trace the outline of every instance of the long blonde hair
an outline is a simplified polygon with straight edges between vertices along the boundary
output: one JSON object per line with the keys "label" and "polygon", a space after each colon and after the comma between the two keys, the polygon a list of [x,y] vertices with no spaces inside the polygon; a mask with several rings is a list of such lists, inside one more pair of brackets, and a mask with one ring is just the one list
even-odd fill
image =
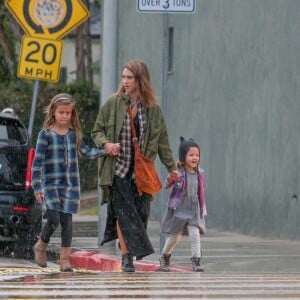
{"label": "long blonde hair", "polygon": [[55,112],[58,106],[61,105],[71,105],[72,107],[72,113],[69,126],[74,129],[76,136],[76,147],[78,152],[80,152],[80,146],[82,139],[82,131],[77,111],[75,106],[75,102],[74,98],[70,95],[65,93],[61,93],[56,95],[50,100],[50,103],[45,109],[46,116],[44,121],[43,128],[48,128],[52,126],[55,122]]}
{"label": "long blonde hair", "polygon": [[[133,59],[128,62],[123,66],[122,71],[126,68],[133,73],[135,80],[137,84],[137,93],[138,99],[140,99],[144,107],[148,108],[157,105],[157,99],[155,95],[151,80],[150,74],[147,65],[142,61],[137,59]],[[119,83],[119,87],[116,93],[117,95],[121,95],[126,92],[122,81]]]}

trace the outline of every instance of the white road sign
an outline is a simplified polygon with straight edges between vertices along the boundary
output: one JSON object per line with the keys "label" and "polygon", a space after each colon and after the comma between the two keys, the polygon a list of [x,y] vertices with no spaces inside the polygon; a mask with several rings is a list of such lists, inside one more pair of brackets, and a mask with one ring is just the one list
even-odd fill
{"label": "white road sign", "polygon": [[166,13],[170,12],[177,13],[191,13],[195,11],[195,0],[137,0],[137,10],[140,12],[162,12]]}

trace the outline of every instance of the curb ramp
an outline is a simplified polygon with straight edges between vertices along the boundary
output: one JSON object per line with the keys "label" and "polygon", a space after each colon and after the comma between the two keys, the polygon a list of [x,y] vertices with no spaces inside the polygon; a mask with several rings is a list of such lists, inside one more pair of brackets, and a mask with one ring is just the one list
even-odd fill
{"label": "curb ramp", "polygon": [[[78,251],[73,253],[72,253],[70,258],[71,262],[73,268],[78,269],[94,270],[106,272],[122,272],[121,263],[119,257],[113,255],[105,254],[94,253],[87,251]],[[140,260],[138,261],[134,261],[135,270],[138,272],[161,272],[159,267],[159,263],[155,263],[151,261]],[[190,268],[184,267],[172,264],[171,263],[170,268],[170,272],[190,272],[193,270]]]}

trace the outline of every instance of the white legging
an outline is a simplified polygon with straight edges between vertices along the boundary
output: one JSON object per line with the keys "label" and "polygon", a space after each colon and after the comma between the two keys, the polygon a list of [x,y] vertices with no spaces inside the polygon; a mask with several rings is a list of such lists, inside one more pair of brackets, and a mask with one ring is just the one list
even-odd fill
{"label": "white legging", "polygon": [[[187,225],[188,234],[190,239],[191,245],[191,257],[196,257],[200,258],[201,256],[201,250],[200,233],[199,228],[196,226],[191,225]],[[162,252],[165,254],[171,254],[173,251],[175,247],[181,239],[182,237],[182,232],[174,234],[172,234],[168,237],[166,241]]]}

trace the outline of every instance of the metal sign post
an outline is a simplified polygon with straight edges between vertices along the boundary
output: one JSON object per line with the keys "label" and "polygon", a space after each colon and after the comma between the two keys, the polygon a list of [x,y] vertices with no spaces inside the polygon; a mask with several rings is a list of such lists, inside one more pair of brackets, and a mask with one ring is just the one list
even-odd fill
{"label": "metal sign post", "polygon": [[35,115],[37,100],[38,93],[39,89],[39,80],[35,80],[34,87],[34,89],[32,99],[32,103],[30,115],[28,130],[29,136],[32,137],[33,126]]}
{"label": "metal sign post", "polygon": [[[168,29],[169,25],[168,18],[168,14],[164,12],[163,17],[163,64],[162,91],[162,110],[163,114],[165,117],[165,119],[167,119],[168,111],[168,86],[167,88],[168,80],[168,58],[169,60],[168,53],[168,48],[169,44],[168,39]],[[160,194],[160,225],[161,225],[166,207],[165,202],[166,194],[167,194],[165,189],[164,188]],[[165,238],[164,234],[160,231],[160,254],[162,251],[163,247],[165,243]],[[161,165],[160,171],[160,175],[165,178],[166,173],[165,168]]]}
{"label": "metal sign post", "polygon": [[[162,93],[162,111],[164,115],[167,121],[168,110],[167,112],[168,104],[168,76],[169,54],[169,30],[168,13],[191,13],[195,12],[195,0],[184,1],[164,0],[159,1],[143,0],[137,0],[137,12],[154,13],[163,13],[163,59],[162,66],[163,64]],[[162,220],[165,209],[165,202],[166,192],[164,189],[160,194],[160,224]],[[165,238],[162,232],[160,232],[160,252],[161,252],[165,242]],[[160,172],[160,176],[165,178],[165,170],[161,165]]]}

